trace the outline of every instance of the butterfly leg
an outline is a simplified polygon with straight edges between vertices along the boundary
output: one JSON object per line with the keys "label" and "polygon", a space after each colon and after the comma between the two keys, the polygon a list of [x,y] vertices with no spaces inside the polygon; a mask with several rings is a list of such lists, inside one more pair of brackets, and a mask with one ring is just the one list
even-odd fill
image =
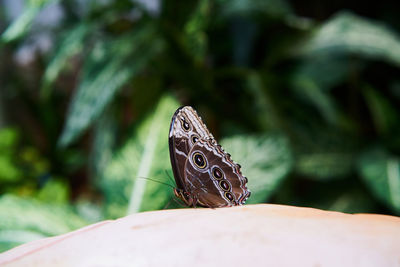
{"label": "butterfly leg", "polygon": [[192,206],[194,208],[196,208],[198,200],[197,196],[195,196],[193,197]]}

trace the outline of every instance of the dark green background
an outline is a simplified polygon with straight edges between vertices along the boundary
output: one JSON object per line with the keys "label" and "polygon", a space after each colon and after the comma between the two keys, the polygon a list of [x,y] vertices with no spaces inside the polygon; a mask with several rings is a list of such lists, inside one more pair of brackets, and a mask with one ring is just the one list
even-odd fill
{"label": "dark green background", "polygon": [[217,139],[241,166],[253,194],[247,203],[273,203],[312,207],[353,213],[363,212],[399,215],[400,211],[400,71],[400,28],[399,5],[394,2],[365,2],[361,5],[347,1],[324,2],[320,1],[249,0],[151,1],[79,1],[31,0],[12,5],[10,1],[1,1],[0,18],[1,37],[0,45],[0,249],[4,250],[31,240],[64,233],[100,220],[116,218],[140,211],[182,207],[174,201],[172,188],[164,183],[174,186],[168,151],[168,129],[173,112],[181,105],[191,105],[196,109]]}

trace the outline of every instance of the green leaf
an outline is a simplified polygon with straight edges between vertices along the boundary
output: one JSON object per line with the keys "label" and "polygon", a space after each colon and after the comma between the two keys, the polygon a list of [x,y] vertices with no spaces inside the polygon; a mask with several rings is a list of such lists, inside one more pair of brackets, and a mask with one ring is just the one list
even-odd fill
{"label": "green leaf", "polygon": [[78,215],[90,223],[95,223],[104,220],[103,211],[102,207],[99,203],[93,202],[94,201],[88,198],[85,198],[85,196],[81,196],[76,202],[75,200],[74,206]]}
{"label": "green leaf", "polygon": [[324,181],[331,180],[346,178],[352,171],[356,163],[357,147],[356,142],[357,140],[346,134],[339,132],[334,128],[318,127],[312,130],[299,127],[292,129],[296,132],[296,136],[293,139],[294,143],[295,157],[295,164],[294,169],[296,173],[308,179]]}
{"label": "green leaf", "polygon": [[58,180],[52,179],[48,180],[45,185],[37,194],[37,199],[43,201],[44,203],[63,204],[67,204],[68,202],[69,192],[69,188],[67,183]]}
{"label": "green leaf", "polygon": [[258,118],[258,124],[263,130],[280,129],[281,125],[280,117],[273,99],[269,94],[263,83],[261,76],[257,73],[254,72],[247,76],[247,80],[246,83],[247,87],[254,98],[253,107],[256,111],[255,113],[259,115]]}
{"label": "green leaf", "polygon": [[396,156],[390,155],[382,149],[373,149],[362,154],[359,161],[358,168],[360,175],[375,196],[398,214],[400,214],[400,159]]}
{"label": "green leaf", "polygon": [[316,55],[313,57],[306,57],[295,71],[290,80],[291,88],[297,96],[316,108],[325,121],[333,125],[337,125],[345,121],[341,120],[345,117],[338,108],[336,103],[329,93],[330,89],[342,82],[348,74],[349,70],[349,59],[345,57],[341,57],[330,55]]}
{"label": "green leaf", "polygon": [[91,175],[97,184],[103,176],[105,170],[112,158],[113,153],[113,149],[115,144],[117,125],[113,108],[109,107],[103,113],[100,117],[94,128],[94,136],[90,158]]}
{"label": "green leaf", "polygon": [[159,53],[162,48],[162,41],[156,35],[155,29],[151,25],[147,25],[131,34],[118,39],[107,42],[98,42],[89,56],[84,68],[84,72],[82,80],[69,108],[67,120],[61,137],[59,141],[59,146],[66,146],[86,130],[101,114],[107,105],[111,102],[118,91],[124,85],[134,76],[140,73],[148,65],[149,61]]}
{"label": "green leaf", "polygon": [[332,124],[338,124],[339,115],[335,103],[328,93],[322,91],[314,81],[308,77],[302,76],[297,78],[293,80],[294,82],[293,87],[301,97],[305,99],[318,109],[323,117],[326,121]]}
{"label": "green leaf", "polygon": [[23,176],[23,173],[20,168],[14,161],[12,155],[7,154],[9,153],[5,153],[0,155],[0,181],[1,183],[8,182],[15,182],[21,180]]}
{"label": "green leaf", "polygon": [[4,128],[0,129],[0,148],[5,151],[6,151],[6,149],[10,150],[15,148],[18,142],[19,138],[19,133],[16,128],[6,127],[8,128]]}
{"label": "green leaf", "polygon": [[88,223],[82,219],[68,206],[49,204],[44,203],[32,198],[21,198],[10,195],[3,195],[0,199],[0,249],[6,250],[11,246],[18,245],[39,238],[62,234],[84,226]]}
{"label": "green leaf", "polygon": [[362,92],[365,98],[368,107],[372,116],[373,122],[375,125],[375,127],[380,134],[390,134],[396,131],[394,130],[399,127],[399,116],[398,111],[383,94],[373,88],[369,86],[364,86]]}
{"label": "green leaf", "polygon": [[292,163],[292,158],[288,142],[282,135],[263,135],[259,136],[249,135],[239,135],[234,137],[224,138],[221,142],[227,152],[231,154],[233,159],[242,166],[242,172],[248,179],[248,188],[252,193],[247,203],[264,203],[275,191],[291,169]]}
{"label": "green leaf", "polygon": [[19,141],[19,133],[16,129],[12,128],[4,128],[0,130],[0,152],[1,150],[0,157],[0,183],[7,182],[14,182],[19,180],[23,177],[23,173],[21,169],[16,160],[18,151],[17,148]]}
{"label": "green leaf", "polygon": [[49,236],[33,231],[25,230],[0,230],[0,253],[15,247],[22,244],[32,241],[44,238]]}
{"label": "green leaf", "polygon": [[318,208],[348,213],[368,213],[374,212],[374,208],[377,206],[373,199],[374,198],[369,197],[371,196],[359,188],[347,188],[343,190],[342,187],[342,191],[337,197],[330,201],[325,201],[325,204],[322,198],[318,199],[319,204],[318,202],[315,206]]}
{"label": "green leaf", "polygon": [[61,71],[66,65],[69,58],[82,50],[85,37],[90,28],[88,24],[82,23],[77,26],[73,28],[65,34],[61,41],[57,46],[58,48],[47,67],[46,68],[43,78],[41,92],[41,97],[47,99],[50,93],[51,87]]}
{"label": "green leaf", "polygon": [[366,19],[348,12],[341,12],[322,25],[308,41],[304,45],[299,51],[304,55],[314,57],[317,53],[332,54],[354,53],[368,58],[381,59],[396,65],[400,65],[400,40],[398,35],[393,31],[381,23]]}
{"label": "green leaf", "polygon": [[[351,70],[350,68],[351,64],[350,60],[346,57],[340,57],[332,55],[316,55],[311,58],[305,58],[296,70],[293,79],[295,84],[297,80],[303,77],[307,79],[311,79],[320,90],[325,91],[329,91],[333,87],[337,85],[343,81]],[[354,67],[354,63],[352,63],[352,67]]]}
{"label": "green leaf", "polygon": [[341,151],[322,151],[320,152],[311,152],[297,155],[296,165],[295,168],[297,173],[312,179],[321,180],[327,180],[340,178],[344,177],[350,173],[353,167],[354,159],[354,154],[349,152]]}
{"label": "green leaf", "polygon": [[270,17],[277,17],[291,14],[292,12],[291,8],[287,1],[281,0],[218,0],[222,7],[222,11],[224,16],[247,16],[251,15],[256,14],[266,15]]}
{"label": "green leaf", "polygon": [[28,32],[31,26],[33,21],[36,17],[38,13],[42,10],[48,5],[56,2],[58,0],[41,0],[39,1],[29,1],[23,12],[4,32],[1,37],[1,42],[10,42],[20,38]]}
{"label": "green leaf", "polygon": [[[375,200],[371,196],[370,192],[363,186],[362,182],[356,179],[350,179],[346,180],[338,180],[326,181],[322,183],[308,183],[306,188],[297,189],[297,194],[302,194],[300,200],[296,195],[296,188],[293,188],[293,193],[287,195],[288,203],[292,205],[307,206],[325,210],[330,210],[349,213],[359,213],[376,212],[378,206]],[[278,202],[281,203],[279,199],[274,199]]]}
{"label": "green leaf", "polygon": [[[110,218],[115,218],[140,211],[162,209],[165,205],[173,196],[171,188],[161,183],[170,183],[165,171],[170,169],[169,151],[168,144],[168,132],[171,118],[178,106],[178,102],[167,96],[162,98],[153,113],[149,114],[137,127],[125,145],[114,156],[109,166],[106,168],[102,183],[102,189],[106,197],[105,206],[106,216]],[[161,181],[159,183],[151,180]]]}
{"label": "green leaf", "polygon": [[209,20],[210,14],[210,4],[211,6],[210,0],[200,0],[196,9],[185,26],[186,42],[187,46],[191,53],[194,57],[197,62],[202,62],[205,58],[207,46],[207,36],[205,32]]}

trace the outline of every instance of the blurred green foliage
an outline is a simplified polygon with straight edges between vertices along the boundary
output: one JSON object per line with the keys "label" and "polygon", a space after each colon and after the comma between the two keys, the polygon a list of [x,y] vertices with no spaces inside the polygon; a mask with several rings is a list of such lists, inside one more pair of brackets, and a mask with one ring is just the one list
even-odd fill
{"label": "blurred green foliage", "polygon": [[312,1],[297,3],[280,0],[246,0],[152,1],[110,0],[106,1],[38,0],[32,1],[5,1],[0,10],[0,58],[0,251],[28,241],[67,232],[99,220],[116,218],[140,211],[180,207],[173,199],[173,181],[168,152],[168,129],[173,112],[181,105],[190,105],[196,108],[213,134],[241,165],[252,194],[249,203],[274,203],[305,206],[348,212],[371,212],[400,215],[400,72],[400,21],[397,4],[366,3],[361,6],[349,3],[344,6],[322,5]]}

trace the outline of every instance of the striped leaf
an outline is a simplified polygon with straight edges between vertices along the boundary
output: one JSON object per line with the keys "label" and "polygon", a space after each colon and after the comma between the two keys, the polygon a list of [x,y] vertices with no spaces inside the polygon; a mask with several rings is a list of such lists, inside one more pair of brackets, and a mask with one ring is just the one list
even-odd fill
{"label": "striped leaf", "polygon": [[79,135],[96,121],[108,104],[112,101],[118,90],[136,75],[146,68],[149,62],[162,49],[162,42],[154,36],[155,32],[152,26],[147,25],[132,34],[119,39],[108,41],[99,41],[93,49],[90,54],[84,68],[82,80],[72,100],[69,110],[66,123],[59,141],[59,146],[66,146],[76,139]]}
{"label": "striped leaf", "polygon": [[[169,157],[168,142],[168,132],[171,118],[178,105],[176,101],[170,97],[165,96],[161,99],[154,111],[139,123],[124,146],[118,151],[114,155],[106,169],[102,178],[101,187],[106,197],[105,206],[106,216],[110,218],[115,218],[140,211],[162,209],[173,196],[171,188],[161,183],[172,183],[168,178],[166,171],[171,169]],[[158,183],[152,180],[163,182]]]}
{"label": "striped leaf", "polygon": [[364,153],[361,157],[359,163],[359,167],[358,167],[360,175],[375,196],[398,214],[400,214],[400,160],[398,157],[391,155],[380,149],[374,149]]}
{"label": "striped leaf", "polygon": [[3,251],[26,242],[41,238],[62,234],[84,226],[88,223],[77,215],[70,206],[64,205],[45,203],[32,198],[22,198],[10,195],[3,195],[0,199],[0,251]]}
{"label": "striped leaf", "polygon": [[24,36],[28,32],[32,25],[34,20],[40,11],[50,4],[57,2],[59,0],[39,0],[35,1],[27,1],[27,5],[24,9],[23,13],[14,21],[12,23],[4,32],[1,37],[1,42],[10,42],[20,38]]}
{"label": "striped leaf", "polygon": [[292,158],[288,142],[285,138],[279,135],[264,135],[260,136],[242,135],[232,137],[223,139],[221,143],[225,150],[229,152],[234,160],[242,166],[242,173],[249,179],[248,186],[252,194],[247,203],[263,203],[272,195],[279,185],[284,179],[291,169],[292,163]]}
{"label": "striped leaf", "polygon": [[368,57],[387,61],[399,66],[400,64],[400,37],[393,31],[381,23],[366,19],[356,15],[346,12],[341,12],[325,23],[314,33],[313,37],[308,40],[300,50],[305,55],[314,57],[318,53],[329,54],[332,56],[339,53],[354,53],[364,57]]}

